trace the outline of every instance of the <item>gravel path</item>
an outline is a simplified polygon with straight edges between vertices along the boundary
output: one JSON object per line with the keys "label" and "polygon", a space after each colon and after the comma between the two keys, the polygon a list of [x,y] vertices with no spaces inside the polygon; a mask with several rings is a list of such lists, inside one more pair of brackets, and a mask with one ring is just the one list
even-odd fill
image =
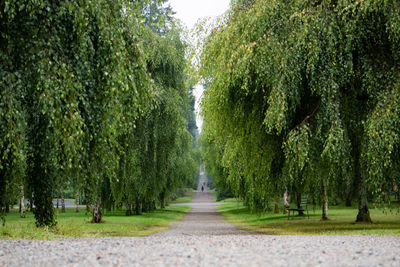
{"label": "gravel path", "polygon": [[241,230],[230,224],[226,223],[216,210],[209,193],[198,192],[194,198],[193,209],[181,222],[173,223],[171,230],[146,237],[67,239],[55,241],[29,241],[25,240],[11,241],[0,241],[0,266],[97,266],[101,265],[106,266],[211,266],[319,266],[400,266],[400,237],[396,236],[269,236]]}

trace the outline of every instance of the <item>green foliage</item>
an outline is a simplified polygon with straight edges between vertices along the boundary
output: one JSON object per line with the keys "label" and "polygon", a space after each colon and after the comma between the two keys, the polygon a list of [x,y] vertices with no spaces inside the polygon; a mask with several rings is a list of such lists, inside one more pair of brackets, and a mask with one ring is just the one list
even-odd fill
{"label": "green foliage", "polygon": [[[202,105],[204,118],[203,141],[203,156],[208,172],[212,174],[218,188],[229,188],[253,210],[266,209],[270,201],[288,189],[294,201],[302,191],[310,191],[319,199],[320,190],[316,190],[324,178],[329,185],[330,196],[336,196],[345,190],[339,186],[350,180],[359,198],[360,213],[368,213],[367,197],[374,200],[388,193],[397,178],[392,169],[398,170],[400,130],[399,125],[399,30],[400,7],[397,1],[370,0],[366,1],[319,1],[315,2],[262,0],[258,1],[234,1],[225,19],[213,29],[204,44],[200,70],[200,74],[207,84]],[[384,194],[380,192],[379,188],[385,188]]]}
{"label": "green foliage", "polygon": [[[186,63],[184,55],[185,46],[180,37],[182,31],[169,16],[171,12],[170,8],[162,8],[162,1],[63,1],[55,3],[51,1],[7,1],[0,3],[0,35],[1,61],[7,63],[0,66],[0,112],[0,207],[17,198],[12,196],[20,184],[27,183],[27,197],[33,201],[37,226],[52,226],[56,224],[52,199],[60,189],[73,186],[75,191],[84,192],[85,202],[94,209],[93,216],[100,215],[107,209],[120,208],[124,203],[130,211],[134,205],[137,213],[155,209],[157,201],[163,204],[173,190],[191,183],[197,171],[198,162],[193,146],[193,138],[187,130],[188,120],[184,115],[192,113],[184,68]],[[165,25],[165,15],[170,20]]]}

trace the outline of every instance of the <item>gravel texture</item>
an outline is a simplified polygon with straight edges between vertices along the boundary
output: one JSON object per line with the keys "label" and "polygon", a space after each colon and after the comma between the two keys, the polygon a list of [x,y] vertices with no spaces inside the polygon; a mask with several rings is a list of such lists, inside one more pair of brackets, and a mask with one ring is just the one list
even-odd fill
{"label": "gravel texture", "polygon": [[0,240],[0,266],[126,266],[271,266],[375,266],[379,265],[388,266],[400,266],[400,237],[387,235],[367,236],[271,236],[240,230],[223,220],[216,210],[214,205],[208,204],[213,201],[208,193],[199,191],[194,198],[193,210],[180,222],[173,223],[171,230],[144,237],[65,239],[53,241],[30,241],[26,240],[8,241]]}

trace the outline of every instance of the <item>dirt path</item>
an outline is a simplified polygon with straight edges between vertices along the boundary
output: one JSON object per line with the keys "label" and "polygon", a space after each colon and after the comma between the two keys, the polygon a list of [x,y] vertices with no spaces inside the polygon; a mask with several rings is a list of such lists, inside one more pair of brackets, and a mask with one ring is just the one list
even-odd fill
{"label": "dirt path", "polygon": [[[216,205],[220,204],[215,203],[213,197],[210,193],[204,175],[201,175],[197,191],[191,203],[185,203],[181,205],[188,205],[192,206],[192,210],[186,215],[182,221],[173,223],[171,225],[171,230],[159,233],[156,235],[165,236],[196,235],[201,236],[239,235],[260,234],[258,233],[254,233],[238,229],[237,227],[229,223],[225,222],[223,217],[216,209]],[[204,187],[204,192],[200,191],[202,186]]]}

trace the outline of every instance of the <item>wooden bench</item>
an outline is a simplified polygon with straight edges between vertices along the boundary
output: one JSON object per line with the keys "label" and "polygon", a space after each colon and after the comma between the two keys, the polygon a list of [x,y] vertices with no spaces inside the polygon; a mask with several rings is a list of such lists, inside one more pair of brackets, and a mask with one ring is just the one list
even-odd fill
{"label": "wooden bench", "polygon": [[288,213],[288,220],[290,219],[290,215],[291,211],[293,214],[292,214],[294,217],[294,212],[296,212],[297,210],[298,213],[306,211],[308,219],[309,219],[308,204],[308,196],[301,197],[300,208],[289,208],[287,209]]}

